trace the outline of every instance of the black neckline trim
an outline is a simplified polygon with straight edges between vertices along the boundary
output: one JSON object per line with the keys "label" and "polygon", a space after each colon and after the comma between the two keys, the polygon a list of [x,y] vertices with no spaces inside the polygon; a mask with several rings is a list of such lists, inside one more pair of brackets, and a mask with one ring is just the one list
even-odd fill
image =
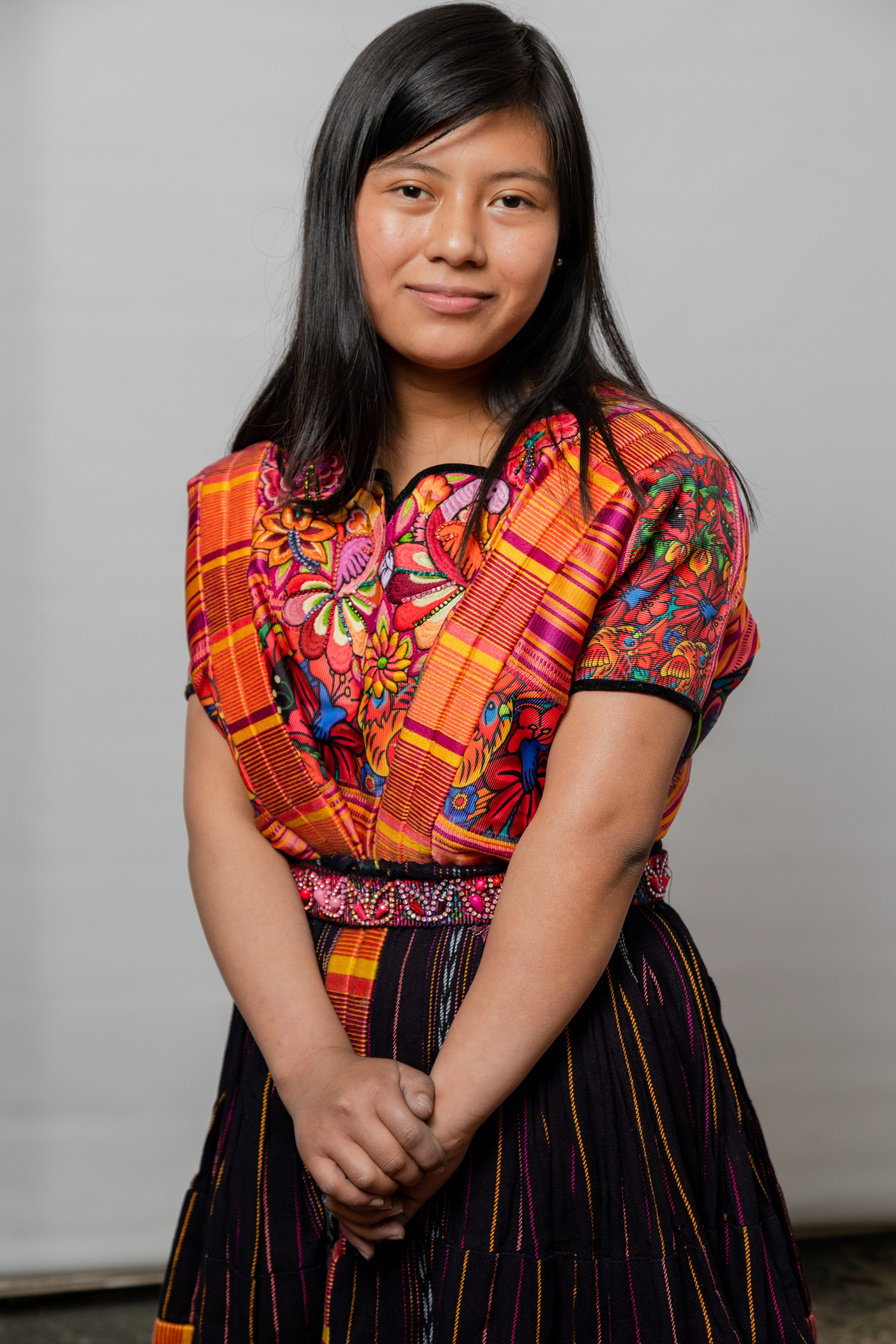
{"label": "black neckline trim", "polygon": [[380,467],[376,469],[375,476],[383,484],[386,519],[390,519],[412,493],[420,482],[430,476],[457,473],[483,478],[488,468],[484,466],[465,463],[450,462],[436,464],[415,473],[398,493],[394,495],[391,475],[386,468]]}

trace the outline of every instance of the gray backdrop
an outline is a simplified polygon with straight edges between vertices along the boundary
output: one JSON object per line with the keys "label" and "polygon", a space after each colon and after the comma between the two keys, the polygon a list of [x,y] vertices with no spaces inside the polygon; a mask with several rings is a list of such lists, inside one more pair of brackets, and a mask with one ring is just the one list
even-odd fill
{"label": "gray backdrop", "polygon": [[[294,274],[293,249],[302,165],[329,92],[355,53],[385,24],[417,6],[390,0],[215,0],[6,0],[0,11],[4,142],[4,492],[9,580],[4,584],[5,912],[0,960],[3,1218],[0,1273],[160,1263],[198,1153],[214,1091],[228,1005],[197,926],[186,882],[179,792],[185,663],[181,587],[185,478],[219,454],[278,345]],[[892,718],[891,433],[885,401],[892,364],[892,90],[894,7],[885,0],[760,0],[737,6],[701,0],[530,0],[515,9],[543,25],[569,56],[601,151],[604,227],[613,285],[638,351],[658,391],[718,434],[757,487],[763,511],[749,590],[765,643],[756,667],[699,757],[690,797],[671,837],[675,899],[709,962],[798,1227],[896,1220],[892,854]]]}

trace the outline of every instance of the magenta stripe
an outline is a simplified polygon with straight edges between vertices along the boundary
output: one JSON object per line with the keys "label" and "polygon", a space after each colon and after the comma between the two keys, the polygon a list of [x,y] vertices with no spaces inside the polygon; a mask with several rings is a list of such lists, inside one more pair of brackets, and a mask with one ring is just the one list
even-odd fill
{"label": "magenta stripe", "polygon": [[566,634],[556,625],[541,617],[537,617],[531,621],[525,642],[532,644],[537,639],[540,647],[547,650],[553,651],[562,656],[571,664],[575,659],[579,646],[580,641],[570,634]]}
{"label": "magenta stripe", "polygon": [[760,1239],[762,1246],[763,1255],[770,1294],[774,1307],[782,1342],[786,1339],[780,1310],[774,1288],[769,1260],[764,1238],[760,1227]]}

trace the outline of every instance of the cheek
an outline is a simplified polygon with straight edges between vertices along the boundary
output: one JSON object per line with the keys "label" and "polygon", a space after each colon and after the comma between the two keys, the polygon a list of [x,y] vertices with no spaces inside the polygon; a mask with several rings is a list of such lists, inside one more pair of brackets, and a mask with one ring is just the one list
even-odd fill
{"label": "cheek", "polygon": [[508,255],[501,268],[510,294],[514,308],[532,310],[539,302],[550,278],[553,264],[553,251],[548,255],[540,248],[522,254],[517,251]]}
{"label": "cheek", "polygon": [[381,280],[387,278],[412,255],[414,248],[413,232],[402,219],[381,217],[367,222],[357,234],[360,265],[365,278],[371,281],[376,277]]}

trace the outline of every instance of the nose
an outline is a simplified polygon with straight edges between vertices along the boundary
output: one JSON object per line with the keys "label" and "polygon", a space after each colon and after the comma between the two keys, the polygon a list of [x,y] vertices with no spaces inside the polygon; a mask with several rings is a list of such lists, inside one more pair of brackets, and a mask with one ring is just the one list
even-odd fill
{"label": "nose", "polygon": [[451,198],[446,194],[430,217],[430,225],[424,252],[428,260],[435,262],[442,261],[454,267],[467,265],[479,267],[485,264],[486,256],[480,232],[477,210],[475,203]]}

